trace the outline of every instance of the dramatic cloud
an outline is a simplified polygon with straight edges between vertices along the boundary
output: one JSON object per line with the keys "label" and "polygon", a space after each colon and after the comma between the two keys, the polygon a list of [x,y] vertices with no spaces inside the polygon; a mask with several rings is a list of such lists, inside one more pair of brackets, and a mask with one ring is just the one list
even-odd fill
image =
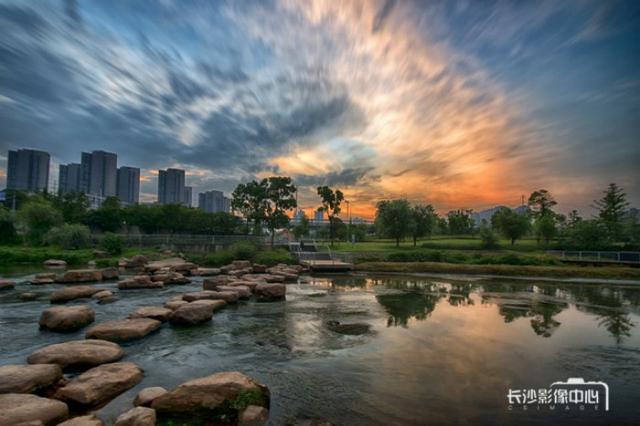
{"label": "dramatic cloud", "polygon": [[104,149],[118,153],[119,164],[141,166],[143,199],[153,201],[158,169],[173,166],[188,169],[187,181],[197,192],[215,188],[230,192],[239,181],[276,174],[291,175],[299,186],[301,204],[310,209],[316,205],[315,186],[324,184],[341,187],[351,201],[354,212],[369,217],[377,200],[397,196],[432,203],[439,209],[516,204],[522,195],[546,186],[569,208],[586,206],[610,180],[624,185],[635,204],[640,202],[637,166],[640,160],[638,113],[640,85],[635,73],[638,66],[638,8],[633,2],[564,4],[555,2],[513,3],[358,1],[282,1],[266,2],[42,2],[2,2],[0,9],[3,38],[0,44],[0,152],[20,147],[47,149],[58,162],[78,161],[81,150]]}

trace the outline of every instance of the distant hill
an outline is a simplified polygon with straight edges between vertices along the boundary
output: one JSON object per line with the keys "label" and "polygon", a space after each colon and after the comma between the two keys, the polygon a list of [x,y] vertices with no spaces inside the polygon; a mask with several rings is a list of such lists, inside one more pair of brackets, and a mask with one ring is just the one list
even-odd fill
{"label": "distant hill", "polygon": [[[474,221],[474,226],[480,226],[485,219],[487,223],[490,223],[492,216],[498,211],[503,208],[509,208],[505,206],[497,206],[492,208],[491,208],[477,212],[473,212],[471,216]],[[525,213],[528,211],[528,207],[526,205],[522,205],[511,209],[518,213]]]}

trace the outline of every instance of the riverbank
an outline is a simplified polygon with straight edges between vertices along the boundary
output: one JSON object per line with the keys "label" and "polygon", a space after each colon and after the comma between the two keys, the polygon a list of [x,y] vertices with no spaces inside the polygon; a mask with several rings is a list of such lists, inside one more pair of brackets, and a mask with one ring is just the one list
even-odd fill
{"label": "riverbank", "polygon": [[640,268],[600,266],[541,266],[519,265],[481,265],[459,264],[439,262],[364,262],[354,264],[355,271],[407,273],[437,273],[468,274],[502,276],[515,276],[561,278],[581,278],[592,279],[596,278],[607,279],[640,280]]}

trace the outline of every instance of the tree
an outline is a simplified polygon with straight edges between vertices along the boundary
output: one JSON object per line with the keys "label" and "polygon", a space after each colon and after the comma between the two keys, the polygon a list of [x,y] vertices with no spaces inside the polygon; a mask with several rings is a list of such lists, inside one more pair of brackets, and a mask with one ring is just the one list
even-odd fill
{"label": "tree", "polygon": [[21,207],[18,213],[19,220],[27,228],[27,237],[30,242],[34,244],[42,244],[44,241],[44,236],[50,229],[63,223],[63,218],[60,212],[48,201],[41,197],[34,197]]}
{"label": "tree", "polygon": [[411,232],[414,248],[417,244],[418,237],[431,236],[435,223],[436,214],[432,205],[414,205],[411,209],[411,214],[412,218],[411,223]]}
{"label": "tree", "polygon": [[618,187],[615,183],[611,183],[605,191],[603,197],[599,200],[594,201],[595,205],[599,210],[598,216],[607,228],[612,238],[617,241],[621,238],[623,223],[629,204],[626,199],[626,195],[622,188]]}
{"label": "tree", "polygon": [[582,220],[577,222],[569,231],[566,243],[567,248],[582,250],[601,250],[609,248],[611,242],[608,230],[604,223],[598,220]]}
{"label": "tree", "polygon": [[86,225],[76,224],[63,224],[63,225],[55,227],[48,231],[45,237],[47,244],[58,246],[65,249],[74,250],[89,247],[91,243],[91,234],[89,229]]}
{"label": "tree", "polygon": [[317,189],[317,193],[321,198],[322,202],[322,206],[318,208],[318,211],[322,211],[327,214],[329,222],[329,236],[331,245],[332,247],[335,235],[334,223],[336,216],[340,213],[341,209],[340,205],[344,198],[343,192],[337,189],[335,191],[327,186],[319,186]]}
{"label": "tree", "polygon": [[471,210],[460,210],[450,211],[447,215],[447,217],[449,232],[454,235],[465,234],[470,234],[473,229],[473,220],[471,216]]}
{"label": "tree", "polygon": [[554,215],[550,214],[544,214],[537,218],[534,225],[534,229],[537,240],[539,244],[541,238],[545,243],[547,246],[550,241],[556,234],[556,228],[555,219]]}
{"label": "tree", "polygon": [[567,219],[567,226],[571,228],[571,227],[575,226],[578,222],[582,221],[582,217],[580,217],[578,211],[574,209],[570,212],[569,213]]}
{"label": "tree", "polygon": [[412,219],[411,207],[408,201],[403,198],[398,200],[385,200],[378,203],[375,222],[378,229],[379,233],[387,237],[395,239],[398,248],[400,240],[404,238],[409,233]]}
{"label": "tree", "polygon": [[481,247],[485,249],[494,249],[499,248],[499,242],[497,236],[489,226],[483,223],[479,230],[479,235],[481,242]]}
{"label": "tree", "polygon": [[80,223],[84,221],[86,217],[90,204],[88,198],[84,193],[76,192],[67,193],[52,197],[52,202],[55,208],[57,208],[61,212],[66,223]]}
{"label": "tree", "polygon": [[500,209],[492,216],[491,221],[492,227],[498,230],[503,236],[511,241],[511,245],[514,245],[516,240],[519,239],[525,235],[529,229],[530,225],[529,220],[527,216],[516,212],[511,209],[505,207]]}
{"label": "tree", "polygon": [[260,233],[260,225],[265,218],[267,205],[267,186],[265,180],[258,182],[254,180],[245,184],[239,184],[232,193],[232,200],[231,204],[233,209],[238,211],[242,214],[246,221],[246,232],[248,235],[250,222],[253,222],[253,229],[255,234]]}
{"label": "tree", "polygon": [[287,212],[296,208],[297,204],[295,196],[297,189],[290,177],[280,177],[277,176],[264,179],[260,184],[266,187],[266,196],[265,221],[271,235],[271,247],[274,247],[275,229],[286,227],[290,220]]}
{"label": "tree", "polygon": [[553,197],[550,192],[545,189],[541,189],[533,192],[530,196],[528,200],[528,205],[535,218],[536,217],[544,216],[551,213],[553,213],[552,209],[557,203]]}
{"label": "tree", "polygon": [[1,205],[0,206],[0,244],[13,244],[17,242],[18,238],[14,223],[14,218],[12,214],[8,209]]}
{"label": "tree", "polygon": [[308,236],[309,232],[309,220],[303,211],[297,224],[294,226],[293,231],[295,238],[298,240],[305,236]]}
{"label": "tree", "polygon": [[124,219],[124,215],[123,211],[120,207],[120,203],[118,198],[114,196],[109,196],[104,200],[99,208],[88,213],[86,221],[88,225],[99,229],[104,232],[116,232],[122,227]]}

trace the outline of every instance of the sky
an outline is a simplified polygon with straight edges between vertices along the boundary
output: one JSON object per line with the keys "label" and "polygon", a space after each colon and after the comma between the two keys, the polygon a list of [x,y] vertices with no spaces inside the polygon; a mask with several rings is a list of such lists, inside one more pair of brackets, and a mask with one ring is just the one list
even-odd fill
{"label": "sky", "polygon": [[535,189],[546,188],[555,196],[560,212],[575,209],[590,215],[593,202],[611,181],[623,186],[632,204],[640,207],[640,4],[636,1],[333,1],[291,0],[243,1],[0,1],[0,187],[5,187],[7,150],[21,148],[43,149],[51,153],[53,182],[57,179],[57,164],[80,161],[80,151],[103,150],[118,153],[118,165],[141,167],[141,201],[156,201],[158,168],[183,167],[194,193],[214,189],[231,192],[239,182],[275,175],[291,176],[299,189],[299,205],[310,210],[320,205],[315,188],[324,184],[343,190],[355,216],[372,217],[379,200],[404,197],[415,203],[431,203],[441,212],[459,208],[483,209],[497,205],[516,206]]}

